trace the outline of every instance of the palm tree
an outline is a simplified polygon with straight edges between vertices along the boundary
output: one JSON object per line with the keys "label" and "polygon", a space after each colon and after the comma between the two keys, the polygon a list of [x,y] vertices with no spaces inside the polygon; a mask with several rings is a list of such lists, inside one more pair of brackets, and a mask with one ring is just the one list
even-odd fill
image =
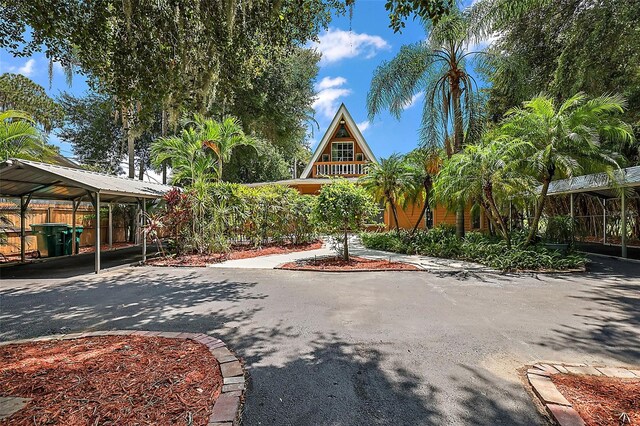
{"label": "palm tree", "polygon": [[430,204],[430,199],[432,191],[434,179],[439,172],[442,166],[444,154],[440,148],[429,146],[430,147],[419,148],[407,154],[406,159],[411,171],[414,182],[413,189],[408,195],[408,200],[414,203],[423,202],[423,208],[412,230],[412,235],[416,232]]}
{"label": "palm tree", "polygon": [[196,115],[194,120],[195,126],[202,139],[202,145],[212,150],[215,154],[217,158],[217,165],[216,169],[219,180],[222,180],[223,164],[229,161],[232,153],[235,148],[239,146],[251,146],[255,148],[257,141],[253,138],[244,134],[239,119],[229,116],[226,117],[220,122],[210,119],[206,119],[200,115]]}
{"label": "palm tree", "polygon": [[54,149],[46,144],[43,135],[37,127],[34,119],[25,112],[14,110],[7,110],[0,112],[0,159],[5,160],[9,158],[21,158],[29,160],[41,161],[53,156],[57,154]]}
{"label": "palm tree", "polygon": [[386,159],[382,159],[379,163],[372,163],[369,167],[368,173],[360,178],[360,181],[363,185],[373,196],[376,202],[384,202],[385,206],[390,206],[395,222],[396,231],[399,231],[399,227],[397,209],[397,204],[405,199],[405,195],[413,190],[413,183],[411,169],[400,155],[394,154]]}
{"label": "palm tree", "polygon": [[217,175],[216,171],[217,163],[216,159],[203,149],[203,142],[202,135],[193,128],[183,129],[179,136],[168,137],[156,139],[151,146],[151,153],[153,165],[157,167],[165,163],[171,164],[172,172],[171,182],[175,185],[181,185],[192,186],[201,185],[217,180]]}
{"label": "palm tree", "polygon": [[622,97],[615,95],[602,96],[589,100],[583,93],[578,93],[559,105],[550,97],[542,95],[524,103],[523,107],[509,110],[499,130],[513,141],[521,140],[530,144],[531,149],[527,156],[529,169],[541,185],[535,208],[535,213],[525,245],[529,245],[534,241],[550,183],[556,178],[565,178],[580,174],[600,172],[610,172],[619,166],[614,156],[603,150],[600,143],[602,138],[614,143],[627,143],[633,141],[632,128],[618,117],[623,113],[626,102]]}
{"label": "palm tree", "polygon": [[[480,52],[468,51],[467,48],[474,39],[469,22],[469,18],[455,7],[450,14],[444,16],[432,25],[426,23],[427,39],[419,43],[403,46],[397,56],[389,62],[383,62],[375,71],[367,101],[370,121],[385,108],[398,119],[414,97],[424,93],[424,103],[421,126],[421,144],[426,145],[436,145],[444,148],[448,157],[458,152],[477,135],[478,116],[478,105],[474,91],[475,81],[466,68],[469,57]],[[464,233],[464,206],[457,206],[457,235],[461,237]]]}
{"label": "palm tree", "polygon": [[505,137],[494,137],[494,133],[487,133],[482,143],[475,145],[468,145],[459,153],[451,157],[438,175],[435,186],[435,192],[442,202],[478,203],[485,210],[486,215],[510,248],[511,244],[509,231],[500,207],[501,202],[514,195],[521,195],[535,185],[518,168],[530,144],[523,141],[513,142]]}

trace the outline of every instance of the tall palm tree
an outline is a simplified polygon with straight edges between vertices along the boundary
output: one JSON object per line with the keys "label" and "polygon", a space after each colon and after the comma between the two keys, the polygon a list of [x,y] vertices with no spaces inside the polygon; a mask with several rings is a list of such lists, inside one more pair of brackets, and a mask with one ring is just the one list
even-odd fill
{"label": "tall palm tree", "polygon": [[414,203],[423,202],[424,204],[420,214],[412,230],[412,235],[416,232],[430,204],[430,202],[434,180],[442,167],[444,154],[441,148],[430,146],[422,148],[418,148],[406,155],[406,160],[411,170],[414,182],[412,191],[408,194],[408,200]]}
{"label": "tall palm tree", "polygon": [[223,164],[229,161],[232,153],[235,148],[239,146],[251,146],[255,148],[257,141],[253,138],[245,134],[238,119],[230,116],[224,117],[221,122],[210,119],[206,119],[200,115],[196,115],[194,120],[195,126],[202,139],[202,144],[213,151],[217,158],[217,165],[216,169],[219,180],[222,180]]}
{"label": "tall palm tree", "polygon": [[613,155],[605,151],[601,146],[601,138],[613,143],[627,143],[633,140],[632,127],[619,118],[626,104],[622,97],[615,95],[602,96],[589,100],[583,93],[578,93],[559,105],[550,97],[542,95],[524,103],[523,107],[509,110],[499,130],[513,141],[521,140],[530,144],[531,149],[527,156],[529,168],[542,185],[536,202],[534,218],[531,224],[526,244],[529,245],[534,241],[550,183],[557,178],[565,178],[580,174],[611,171],[619,166]]}
{"label": "tall palm tree", "polygon": [[[469,57],[480,52],[466,50],[474,39],[468,17],[457,8],[453,8],[450,14],[442,17],[435,24],[426,23],[427,40],[403,47],[397,56],[389,62],[383,62],[375,71],[367,100],[367,105],[370,121],[384,109],[388,109],[392,115],[398,118],[416,95],[424,94],[424,102],[421,126],[421,145],[436,145],[444,148],[448,157],[458,152],[477,135],[478,115],[478,103],[476,99],[474,79],[468,71],[467,65]],[[464,233],[464,206],[457,206],[457,234],[461,237]]]}
{"label": "tall palm tree", "polygon": [[406,194],[413,190],[413,183],[411,170],[401,155],[394,154],[386,159],[382,159],[379,163],[372,163],[369,167],[368,173],[360,178],[360,182],[363,184],[364,188],[372,194],[376,202],[385,202],[385,207],[390,206],[394,218],[396,231],[399,231],[399,227],[397,209],[397,205],[404,200]]}
{"label": "tall palm tree", "polygon": [[0,159],[5,160],[9,158],[21,158],[29,160],[41,161],[47,159],[56,155],[55,150],[46,144],[43,134],[38,128],[35,121],[31,116],[24,112],[15,110],[7,110],[0,112]]}

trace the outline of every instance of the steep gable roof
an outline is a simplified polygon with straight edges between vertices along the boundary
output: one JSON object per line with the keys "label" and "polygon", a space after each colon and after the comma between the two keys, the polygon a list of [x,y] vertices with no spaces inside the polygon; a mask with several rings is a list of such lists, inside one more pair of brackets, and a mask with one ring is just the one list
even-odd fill
{"label": "steep gable roof", "polygon": [[314,153],[309,162],[301,174],[301,178],[309,178],[314,163],[318,161],[318,159],[325,148],[330,141],[332,136],[335,132],[339,124],[341,117],[344,117],[347,127],[351,130],[352,136],[363,151],[368,159],[377,163],[377,159],[371,150],[354,120],[344,104],[342,103],[330,124]]}

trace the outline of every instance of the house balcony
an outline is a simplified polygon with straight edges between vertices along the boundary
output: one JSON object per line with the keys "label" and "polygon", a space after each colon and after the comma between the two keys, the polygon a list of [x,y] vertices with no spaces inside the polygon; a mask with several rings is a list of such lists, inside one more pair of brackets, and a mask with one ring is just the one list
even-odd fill
{"label": "house balcony", "polygon": [[355,177],[361,176],[368,173],[368,169],[369,161],[350,161],[346,162],[315,162],[312,171],[312,177],[332,176]]}

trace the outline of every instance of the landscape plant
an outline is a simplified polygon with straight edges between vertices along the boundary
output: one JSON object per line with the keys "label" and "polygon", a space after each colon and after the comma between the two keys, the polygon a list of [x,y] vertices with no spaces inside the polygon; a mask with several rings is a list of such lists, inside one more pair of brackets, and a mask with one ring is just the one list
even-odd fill
{"label": "landscape plant", "polygon": [[508,271],[531,270],[559,270],[584,269],[588,259],[582,254],[574,251],[563,251],[551,249],[541,245],[525,247],[524,242],[526,234],[515,232],[511,234],[512,247],[508,248],[504,239],[494,237],[478,232],[468,232],[462,240],[456,237],[454,228],[449,226],[439,226],[430,230],[419,230],[415,235],[404,231],[380,233],[378,232],[364,233],[360,235],[363,245],[367,248],[407,254],[413,254],[477,262],[499,270]]}
{"label": "landscape plant", "polygon": [[4,161],[10,158],[19,158],[37,161],[46,161],[54,157],[58,153],[54,148],[46,144],[44,136],[38,128],[34,119],[28,114],[24,112],[15,110],[8,110],[4,111],[0,111],[0,160]]}
{"label": "landscape plant", "polygon": [[[423,21],[427,35],[426,40],[414,44],[402,46],[397,56],[390,61],[384,62],[375,70],[367,100],[367,105],[370,121],[384,109],[388,109],[393,116],[399,118],[408,105],[423,95],[424,103],[421,121],[420,144],[443,147],[448,157],[462,150],[465,145],[473,142],[478,135],[478,129],[480,125],[480,104],[477,98],[477,87],[470,72],[469,59],[479,52],[467,49],[475,39],[469,16],[454,6],[435,21]],[[464,204],[456,207],[456,227],[459,237],[464,236]]]}
{"label": "landscape plant", "polygon": [[313,217],[321,231],[331,236],[333,244],[337,251],[345,261],[349,261],[349,233],[362,231],[366,223],[370,223],[377,213],[377,207],[372,196],[361,186],[348,181],[343,178],[337,178],[322,187],[317,197],[317,201],[313,209]]}
{"label": "landscape plant", "polygon": [[409,167],[413,182],[406,194],[407,201],[417,204],[422,203],[423,205],[421,212],[412,230],[412,234],[416,232],[423,220],[424,216],[432,201],[433,189],[434,180],[440,171],[443,165],[444,153],[441,148],[430,146],[425,146],[414,150],[405,156],[405,160]]}
{"label": "landscape plant", "polygon": [[533,219],[529,225],[529,232],[525,245],[531,245],[535,240],[550,184],[554,179],[598,172],[610,172],[620,167],[616,154],[602,148],[602,140],[624,144],[634,139],[631,126],[621,120],[620,115],[624,112],[625,100],[617,95],[602,96],[590,99],[582,93],[578,93],[560,104],[549,96],[542,95],[524,103],[522,107],[510,109],[500,127],[500,133],[512,143],[525,142],[531,148],[524,155],[528,163],[521,171],[527,171],[538,180],[541,186],[535,205],[535,211]]}
{"label": "landscape plant", "polygon": [[367,173],[358,180],[363,186],[373,197],[376,202],[382,202],[385,206],[390,208],[394,219],[395,229],[399,231],[399,226],[397,208],[399,203],[405,201],[406,195],[413,192],[415,180],[412,174],[412,170],[405,161],[403,157],[396,153],[385,159],[381,159],[379,163],[373,163],[369,165]]}

